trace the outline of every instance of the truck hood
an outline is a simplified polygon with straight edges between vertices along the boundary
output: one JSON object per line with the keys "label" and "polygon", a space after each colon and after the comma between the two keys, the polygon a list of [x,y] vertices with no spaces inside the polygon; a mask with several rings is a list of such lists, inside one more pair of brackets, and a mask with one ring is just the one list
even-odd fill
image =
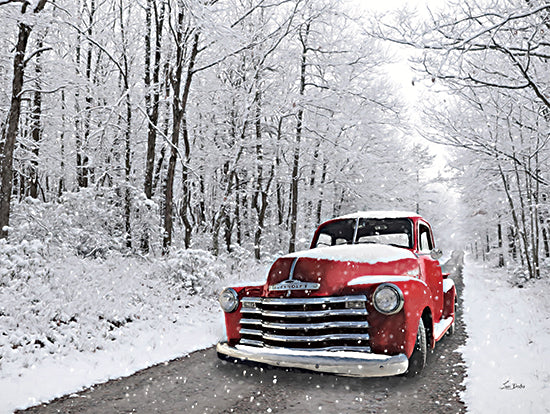
{"label": "truck hood", "polygon": [[[295,297],[349,294],[356,289],[358,285],[362,285],[394,280],[396,276],[410,278],[419,276],[420,272],[417,257],[408,249],[379,244],[359,244],[324,247],[312,249],[289,254],[276,260],[270,269],[264,291],[264,295],[273,297],[288,296]],[[291,287],[297,288],[292,290],[285,290],[286,283]],[[304,283],[307,289],[300,289],[300,282]]]}

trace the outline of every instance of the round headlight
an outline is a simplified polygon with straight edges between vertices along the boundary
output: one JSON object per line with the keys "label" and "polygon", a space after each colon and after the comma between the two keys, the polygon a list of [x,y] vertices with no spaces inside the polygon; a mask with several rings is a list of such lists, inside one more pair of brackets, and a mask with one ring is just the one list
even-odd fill
{"label": "round headlight", "polygon": [[220,304],[223,311],[228,313],[232,312],[236,310],[239,304],[238,295],[234,289],[230,288],[225,288],[220,294],[218,298]]}
{"label": "round headlight", "polygon": [[396,286],[392,284],[381,284],[375,291],[373,297],[373,303],[376,310],[382,313],[387,314],[394,314],[398,312],[402,309],[404,302],[403,294],[400,289]]}

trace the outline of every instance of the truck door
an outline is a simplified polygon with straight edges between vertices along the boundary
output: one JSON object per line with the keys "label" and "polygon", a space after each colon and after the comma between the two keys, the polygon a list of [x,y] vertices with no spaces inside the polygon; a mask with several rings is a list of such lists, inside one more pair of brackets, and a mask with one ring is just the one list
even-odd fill
{"label": "truck door", "polygon": [[438,260],[433,259],[430,255],[430,253],[434,247],[433,237],[430,229],[428,225],[421,221],[418,222],[418,252],[424,279],[431,292],[432,297],[433,309],[432,307],[434,323],[438,322],[441,319],[444,301],[443,294],[443,280],[441,268]]}

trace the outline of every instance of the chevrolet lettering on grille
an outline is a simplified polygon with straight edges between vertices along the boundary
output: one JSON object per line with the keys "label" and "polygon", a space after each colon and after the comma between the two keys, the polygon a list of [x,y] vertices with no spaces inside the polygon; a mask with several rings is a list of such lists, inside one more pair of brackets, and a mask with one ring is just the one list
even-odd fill
{"label": "chevrolet lettering on grille", "polygon": [[269,286],[269,291],[277,291],[300,290],[315,290],[319,289],[320,285],[319,283],[304,282],[297,280],[288,279],[277,284]]}

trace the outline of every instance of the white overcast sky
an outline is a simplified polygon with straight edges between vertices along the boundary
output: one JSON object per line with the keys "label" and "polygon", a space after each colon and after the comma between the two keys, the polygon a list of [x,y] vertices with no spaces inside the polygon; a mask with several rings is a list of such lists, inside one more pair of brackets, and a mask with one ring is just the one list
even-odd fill
{"label": "white overcast sky", "polygon": [[[418,16],[429,16],[428,9],[435,12],[446,4],[448,0],[345,0],[348,4],[357,9],[359,13],[369,14],[374,13],[392,13],[404,8],[416,11]],[[392,45],[392,48],[400,58],[399,62],[389,65],[387,69],[388,73],[393,79],[396,84],[402,88],[401,92],[408,97],[413,105],[422,89],[424,83],[428,86],[428,82],[416,82],[413,88],[412,81],[418,77],[411,69],[408,60],[411,55],[414,51],[404,46]]]}
{"label": "white overcast sky", "polygon": [[[422,75],[416,74],[411,68],[408,60],[415,51],[408,47],[393,44],[391,47],[399,58],[397,62],[392,64],[388,64],[386,69],[388,75],[399,88],[399,93],[407,99],[410,110],[409,114],[412,122],[420,128],[422,123],[418,111],[421,107],[425,97],[424,93],[429,93],[433,85],[429,79],[418,80]],[[437,12],[447,4],[450,0],[343,0],[363,14],[382,13],[389,12],[387,13],[395,12],[403,8],[410,10],[415,10],[418,17],[429,17],[428,9],[432,12]],[[431,150],[436,156],[436,160],[433,168],[434,172],[443,170],[446,163],[446,149],[442,146],[433,144],[429,145]],[[428,143],[420,138],[413,132],[411,138],[425,144]],[[411,84],[414,78],[416,85]]]}
{"label": "white overcast sky", "polygon": [[427,6],[431,8],[437,7],[446,1],[440,0],[372,0],[347,0],[353,3],[357,4],[357,6],[363,8],[367,10],[375,10],[380,11],[393,10],[398,9],[404,6],[407,6],[423,8]]}

